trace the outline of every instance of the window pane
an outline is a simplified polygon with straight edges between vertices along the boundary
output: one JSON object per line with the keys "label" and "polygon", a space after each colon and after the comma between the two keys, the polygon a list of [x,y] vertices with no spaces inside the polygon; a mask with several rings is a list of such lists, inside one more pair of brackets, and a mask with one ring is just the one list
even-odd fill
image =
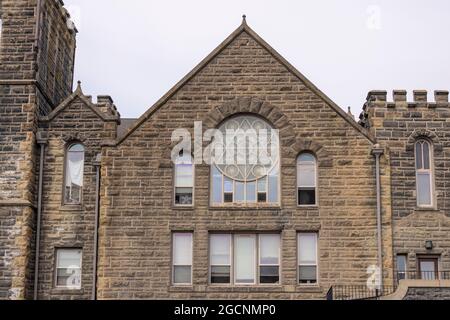
{"label": "window pane", "polygon": [[266,192],[267,190],[267,177],[265,177],[259,180],[258,181],[258,192]]}
{"label": "window pane", "polygon": [[193,188],[176,188],[175,193],[175,204],[180,205],[192,205],[193,203]]}
{"label": "window pane", "polygon": [[423,145],[423,168],[426,169],[430,169],[430,151],[429,144],[428,142],[424,142]]}
{"label": "window pane", "polygon": [[317,267],[315,266],[300,266],[299,269],[299,282],[302,283],[316,283],[317,281]]}
{"label": "window pane", "polygon": [[192,187],[193,185],[193,166],[190,164],[179,164],[177,165],[176,166],[176,182],[175,182],[177,187]]}
{"label": "window pane", "polygon": [[261,203],[267,202],[267,194],[265,193],[258,193],[258,202]]}
{"label": "window pane", "polygon": [[280,243],[280,235],[270,235],[260,235],[260,265],[279,265]]}
{"label": "window pane", "polygon": [[417,142],[416,145],[416,167],[417,169],[421,169],[423,168],[422,159],[422,146],[421,142]]}
{"label": "window pane", "polygon": [[235,185],[236,185],[235,200],[237,202],[244,202],[245,200],[245,184],[241,182],[236,182]]}
{"label": "window pane", "polygon": [[81,270],[78,268],[58,268],[57,270],[57,274],[56,285],[59,287],[76,288],[80,288],[81,286]]}
{"label": "window pane", "polygon": [[260,283],[264,284],[271,283],[278,283],[279,281],[279,267],[277,266],[261,266],[260,269]]}
{"label": "window pane", "polygon": [[298,186],[301,187],[314,187],[316,186],[315,165],[306,165],[300,164],[298,167]]}
{"label": "window pane", "polygon": [[303,153],[299,156],[298,161],[301,162],[315,162],[315,156],[309,153]]}
{"label": "window pane", "polygon": [[187,266],[192,265],[192,233],[175,233],[173,236],[173,264],[176,265]]}
{"label": "window pane", "polygon": [[279,188],[278,183],[278,169],[274,169],[269,176],[269,183],[268,198],[269,196],[268,202],[272,203],[276,203],[279,201],[278,188]]}
{"label": "window pane", "polygon": [[81,259],[82,251],[79,249],[58,249],[57,252],[57,268],[81,268]]}
{"label": "window pane", "polygon": [[174,266],[174,283],[177,284],[190,284],[191,282],[191,266]]}
{"label": "window pane", "polygon": [[226,177],[224,179],[224,192],[227,193],[232,193],[234,188],[233,187],[233,181],[230,179]]}
{"label": "window pane", "polygon": [[421,260],[420,263],[421,279],[428,280],[435,280],[437,275],[436,274],[436,269],[437,261],[425,260]]}
{"label": "window pane", "polygon": [[418,201],[418,205],[431,205],[431,193],[430,174],[428,173],[424,173],[420,172],[422,173],[417,173],[418,194],[417,197]]}
{"label": "window pane", "polygon": [[213,173],[213,181],[212,185],[213,189],[213,202],[216,203],[221,203],[222,201],[222,175],[216,166],[212,166]]}
{"label": "window pane", "polygon": [[316,203],[316,190],[313,188],[300,188],[298,191],[298,197],[299,205],[315,205]]}
{"label": "window pane", "polygon": [[317,264],[317,235],[314,233],[304,233],[298,235],[298,257],[299,265],[304,264]]}
{"label": "window pane", "polygon": [[[66,186],[74,185],[79,187],[83,186],[84,162],[84,148],[80,145],[76,145],[71,147],[67,153],[66,181]],[[73,151],[78,149],[83,151]]]}
{"label": "window pane", "polygon": [[255,282],[255,236],[245,235],[236,235],[235,238],[235,275],[236,283],[244,283],[242,284],[250,283],[250,284]]}
{"label": "window pane", "polygon": [[398,280],[401,280],[406,278],[407,262],[406,256],[404,255],[397,255],[397,276]]}
{"label": "window pane", "polygon": [[211,283],[220,284],[220,283],[225,284],[230,283],[230,267],[228,266],[212,266],[211,269]]}
{"label": "window pane", "polygon": [[233,194],[231,193],[225,193],[224,196],[224,201],[225,203],[229,203],[233,202]]}
{"label": "window pane", "polygon": [[246,197],[248,202],[256,202],[256,182],[248,182],[246,188],[247,188],[246,193]]}
{"label": "window pane", "polygon": [[210,236],[211,245],[210,249],[211,253],[211,265],[230,265],[231,263],[230,255],[231,239],[231,235],[224,235],[214,234]]}

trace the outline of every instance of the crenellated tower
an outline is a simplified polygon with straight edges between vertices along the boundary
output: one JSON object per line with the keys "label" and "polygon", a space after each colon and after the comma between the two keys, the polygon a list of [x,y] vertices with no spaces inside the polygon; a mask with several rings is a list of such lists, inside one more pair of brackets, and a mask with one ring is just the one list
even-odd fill
{"label": "crenellated tower", "polygon": [[36,161],[37,157],[36,138],[38,123],[38,117],[47,115],[65,98],[72,93],[74,60],[77,32],[61,0],[1,0],[0,5],[1,32],[0,39],[0,191],[0,229],[0,242],[6,246],[0,249],[0,292],[0,298],[24,298],[29,296],[32,280],[32,268],[36,203]]}

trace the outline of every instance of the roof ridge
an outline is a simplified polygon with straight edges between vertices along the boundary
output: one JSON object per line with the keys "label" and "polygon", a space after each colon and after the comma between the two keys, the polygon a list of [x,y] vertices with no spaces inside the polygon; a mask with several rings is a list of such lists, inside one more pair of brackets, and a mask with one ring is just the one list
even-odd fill
{"label": "roof ridge", "polygon": [[245,13],[242,18],[242,22],[238,28],[234,31],[220,44],[185,76],[178,82],[164,95],[148,109],[124,135],[116,140],[116,145],[121,144],[166,102],[180,89],[212,60],[243,32],[248,34],[274,57],[293,74],[298,78],[311,90],[315,93],[346,121],[370,141],[375,144],[376,139],[368,130],[362,127],[324,93],[319,89],[299,71],[283,57],[255,32],[247,23]]}

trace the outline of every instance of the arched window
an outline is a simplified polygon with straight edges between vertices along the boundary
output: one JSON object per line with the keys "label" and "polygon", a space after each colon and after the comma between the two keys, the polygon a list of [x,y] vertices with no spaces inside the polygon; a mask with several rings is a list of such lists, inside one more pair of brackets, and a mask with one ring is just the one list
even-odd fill
{"label": "arched window", "polygon": [[432,167],[433,163],[432,150],[432,146],[430,142],[423,139],[421,139],[416,142],[415,147],[416,176],[417,202],[418,207],[432,207],[434,204],[434,199],[433,195],[434,191],[433,172]]}
{"label": "arched window", "polygon": [[175,197],[174,201],[176,206],[189,206],[193,205],[194,178],[194,168],[192,158],[192,156],[188,153],[181,151],[176,161],[175,166]]}
{"label": "arched window", "polygon": [[222,142],[218,143],[220,149],[215,149],[215,154],[211,168],[211,201],[213,205],[232,204],[279,204],[280,193],[279,188],[279,142],[278,131],[273,129],[269,123],[259,117],[251,115],[238,115],[227,120],[218,128],[223,138]]}
{"label": "arched window", "polygon": [[316,159],[314,155],[310,153],[301,153],[297,159],[297,197],[298,205],[302,206],[305,205],[317,205],[317,163]]}
{"label": "arched window", "polygon": [[66,204],[80,204],[82,199],[83,180],[84,170],[85,149],[83,145],[78,143],[76,143],[69,146],[67,150],[66,159],[65,185],[64,202]]}

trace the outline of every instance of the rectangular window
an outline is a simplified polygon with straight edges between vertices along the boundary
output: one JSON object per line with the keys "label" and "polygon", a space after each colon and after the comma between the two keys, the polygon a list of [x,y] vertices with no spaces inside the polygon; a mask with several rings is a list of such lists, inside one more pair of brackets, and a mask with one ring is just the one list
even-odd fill
{"label": "rectangular window", "polygon": [[173,254],[173,284],[180,285],[188,285],[192,284],[192,255],[193,251],[192,242],[192,233],[173,233],[173,249],[172,247]]}
{"label": "rectangular window", "polygon": [[407,255],[405,254],[400,254],[398,255],[397,256],[397,280],[402,280],[407,279]]}
{"label": "rectangular window", "polygon": [[317,205],[316,192],[316,183],[317,179],[316,162],[315,157],[311,154],[306,153],[299,156],[297,168],[298,205],[302,206],[313,205]]}
{"label": "rectangular window", "polygon": [[260,283],[279,283],[279,276],[280,254],[280,236],[278,235],[261,234],[259,237],[259,268],[260,272],[259,275]]}
{"label": "rectangular window", "polygon": [[213,234],[210,238],[210,262],[211,266],[210,270],[211,278],[211,283],[220,284],[229,284],[231,279],[231,235],[221,234]]}
{"label": "rectangular window", "polygon": [[298,248],[299,284],[316,284],[318,277],[318,269],[317,258],[318,254],[317,249],[317,244],[318,240],[317,233],[298,233]]}
{"label": "rectangular window", "polygon": [[437,257],[419,257],[418,260],[419,267],[420,279],[427,280],[434,280],[439,279],[438,266],[438,261],[439,261]]}
{"label": "rectangular window", "polygon": [[189,206],[193,204],[193,188],[194,184],[193,165],[190,163],[183,163],[179,164],[176,164],[175,177],[175,205]]}
{"label": "rectangular window", "polygon": [[81,289],[81,277],[82,255],[82,249],[57,249],[56,252],[56,287],[71,289]]}
{"label": "rectangular window", "polygon": [[229,284],[232,282],[237,285],[260,284],[272,284],[279,283],[280,275],[280,234],[262,234],[258,235],[254,234],[210,234],[210,280],[211,284]]}

